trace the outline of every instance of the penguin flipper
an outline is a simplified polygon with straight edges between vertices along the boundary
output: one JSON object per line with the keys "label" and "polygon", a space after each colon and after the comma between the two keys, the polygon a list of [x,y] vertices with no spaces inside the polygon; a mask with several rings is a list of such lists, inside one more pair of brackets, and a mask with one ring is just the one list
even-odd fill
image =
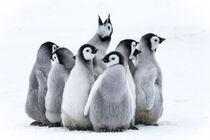
{"label": "penguin flipper", "polygon": [[93,99],[95,96],[97,92],[99,86],[100,87],[101,86],[101,82],[103,78],[103,74],[101,75],[100,75],[93,85],[90,91],[88,99],[84,110],[84,116],[87,116],[89,112],[90,107]]}
{"label": "penguin flipper", "polygon": [[154,105],[155,101],[155,86],[154,88],[155,84],[155,81],[157,76],[157,72],[156,69],[153,69],[149,71],[148,72],[147,78],[144,79],[144,84],[143,82],[142,88],[145,94],[146,100],[146,110],[151,110]]}
{"label": "penguin flipper", "polygon": [[39,108],[42,113],[45,113],[45,97],[47,90],[47,79],[45,75],[42,71],[38,70],[37,69],[36,74],[39,86],[38,93],[38,104]]}

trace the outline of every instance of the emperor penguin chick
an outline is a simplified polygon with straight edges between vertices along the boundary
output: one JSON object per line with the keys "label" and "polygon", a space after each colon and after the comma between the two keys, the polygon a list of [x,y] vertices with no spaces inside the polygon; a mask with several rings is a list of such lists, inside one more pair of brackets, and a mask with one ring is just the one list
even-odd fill
{"label": "emperor penguin chick", "polygon": [[48,121],[45,115],[45,98],[47,90],[47,82],[48,74],[51,68],[51,57],[52,53],[58,49],[59,47],[55,44],[51,42],[46,42],[41,45],[38,51],[36,61],[33,67],[32,71],[30,75],[29,83],[29,87],[27,97],[25,106],[25,110],[27,114],[30,118],[34,119],[35,121],[30,124],[32,125],[40,125],[40,126],[49,124],[48,123]]}
{"label": "emperor penguin chick", "polygon": [[94,59],[93,63],[95,76],[96,78],[101,74],[102,74],[105,69],[106,69],[106,65],[102,62],[100,61],[106,54],[106,52],[108,48],[111,41],[111,37],[113,32],[113,27],[110,19],[110,15],[108,15],[108,17],[103,23],[99,15],[98,18],[98,28],[96,33],[88,42],[88,44],[90,44],[94,46],[98,49],[98,51],[95,58]]}
{"label": "emperor penguin chick", "polygon": [[61,106],[63,93],[65,85],[66,82],[73,67],[75,63],[75,59],[73,58],[74,56],[72,52],[66,48],[60,48],[53,53],[51,58],[55,63],[51,69],[49,73],[47,84],[48,85],[48,89],[45,100],[46,114],[47,119],[49,120],[51,128],[52,127],[61,126]]}
{"label": "emperor penguin chick", "polygon": [[64,90],[62,106],[62,114],[61,114],[63,126],[73,130],[76,129],[83,130],[90,129],[91,127],[91,122],[90,124],[89,118],[84,116],[84,109],[88,98],[89,92],[95,80],[94,76],[93,65],[93,59],[97,53],[97,49],[93,46],[89,44],[86,44],[81,47],[80,48],[76,56],[76,60],[74,68],[73,68],[69,77],[66,83],[65,89]]}
{"label": "emperor penguin chick", "polygon": [[133,112],[133,118],[130,129],[131,128],[134,129],[138,129],[135,126],[135,119],[136,103],[136,89],[132,74],[132,73],[134,69],[134,65],[132,60],[140,53],[140,51],[136,49],[136,47],[138,43],[137,41],[130,39],[125,39],[120,42],[116,48],[116,51],[120,52],[123,56],[126,62],[125,64],[126,72],[127,81],[129,86],[129,88],[132,94],[132,98]]}
{"label": "emperor penguin chick", "polygon": [[152,33],[149,33],[141,37],[138,48],[143,52],[137,56],[136,63],[136,68],[134,74],[134,80],[136,84],[137,103],[136,110],[136,124],[140,123],[148,125],[157,125],[156,123],[161,116],[163,111],[163,107],[162,86],[162,75],[161,70],[157,62],[155,57],[155,53],[158,47],[165,39],[158,36]]}
{"label": "emperor penguin chick", "polygon": [[92,124],[95,131],[120,131],[128,128],[133,118],[133,112],[132,97],[128,86],[125,67],[125,63],[126,63],[122,55],[118,52],[112,52],[108,54],[103,58],[104,63],[107,63],[108,68],[106,69],[102,75],[100,75],[94,84],[90,92],[90,94],[87,103],[85,107],[84,114],[86,117],[89,113],[89,118]]}

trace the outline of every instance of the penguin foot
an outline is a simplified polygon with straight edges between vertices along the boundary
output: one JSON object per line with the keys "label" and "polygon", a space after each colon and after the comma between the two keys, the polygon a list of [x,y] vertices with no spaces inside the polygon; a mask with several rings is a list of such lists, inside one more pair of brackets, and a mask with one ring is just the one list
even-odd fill
{"label": "penguin foot", "polygon": [[36,121],[33,122],[29,125],[35,126],[39,126],[43,123]]}
{"label": "penguin foot", "polygon": [[47,124],[44,124],[38,121],[35,121],[33,122],[29,125],[36,126],[41,126],[39,127],[47,126]]}
{"label": "penguin foot", "polygon": [[99,129],[95,129],[95,131],[100,132],[109,132],[111,131],[106,128],[97,128]]}
{"label": "penguin foot", "polygon": [[72,131],[76,130],[76,128],[71,126],[67,126],[69,127],[65,127],[69,130]]}
{"label": "penguin foot", "polygon": [[157,123],[153,124],[143,124],[146,126],[159,126],[159,124]]}
{"label": "penguin foot", "polygon": [[136,130],[140,130],[135,126],[131,126],[127,129]]}
{"label": "penguin foot", "polygon": [[62,127],[61,123],[52,123],[47,126],[49,127]]}
{"label": "penguin foot", "polygon": [[126,129],[122,128],[118,128],[118,130],[117,128],[115,132],[122,132]]}

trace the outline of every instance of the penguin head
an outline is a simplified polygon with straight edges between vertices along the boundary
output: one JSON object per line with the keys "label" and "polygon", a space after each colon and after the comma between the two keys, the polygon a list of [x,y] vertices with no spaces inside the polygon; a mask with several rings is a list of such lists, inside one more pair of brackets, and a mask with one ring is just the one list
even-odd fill
{"label": "penguin head", "polygon": [[52,54],[58,49],[60,49],[58,48],[60,47],[55,44],[53,44],[52,47]]}
{"label": "penguin head", "polygon": [[100,37],[102,40],[108,40],[106,39],[110,40],[111,38],[112,33],[113,31],[113,27],[111,23],[110,17],[110,13],[108,16],[108,17],[104,22],[104,24],[102,21],[99,15],[98,18],[98,28],[97,33]]}
{"label": "penguin head", "polygon": [[126,40],[122,40],[118,45],[116,49],[117,51],[121,52],[124,56],[125,57],[129,59],[130,60],[132,60],[140,53],[142,52],[140,51],[136,48],[138,44],[138,42],[132,39],[124,39]]}
{"label": "penguin head", "polygon": [[149,33],[143,36],[142,37],[141,39],[143,40],[152,52],[156,52],[156,51],[158,47],[162,42],[166,40],[167,39],[158,36],[152,33]]}
{"label": "penguin head", "polygon": [[44,50],[44,49],[52,53],[51,54],[53,54],[53,52],[57,50],[59,47],[59,46],[52,42],[48,41],[48,42],[43,43],[40,48],[40,49]]}
{"label": "penguin head", "polygon": [[119,52],[115,51],[111,52],[105,56],[102,60],[103,62],[107,64],[108,67],[119,64],[124,66],[124,64],[125,64],[123,55]]}
{"label": "penguin head", "polygon": [[84,45],[80,47],[79,51],[80,55],[81,56],[83,60],[87,61],[92,60],[95,56],[98,50],[97,49],[97,48],[89,44],[84,44]]}
{"label": "penguin head", "polygon": [[58,63],[63,65],[67,68],[71,68],[73,67],[75,63],[75,59],[73,58],[74,56],[72,52],[66,48],[59,48],[61,49],[57,49],[52,55],[52,58],[51,59],[56,63]]}
{"label": "penguin head", "polygon": [[50,62],[50,58],[51,58],[53,52],[59,48],[59,46],[58,46],[54,43],[49,41],[44,43],[40,46],[40,47],[37,54],[37,60],[39,63],[43,63]]}

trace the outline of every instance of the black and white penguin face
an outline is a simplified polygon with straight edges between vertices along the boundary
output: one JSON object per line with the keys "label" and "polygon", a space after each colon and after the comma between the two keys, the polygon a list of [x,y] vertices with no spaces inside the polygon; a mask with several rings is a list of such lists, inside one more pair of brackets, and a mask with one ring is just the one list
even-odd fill
{"label": "black and white penguin face", "polygon": [[112,52],[111,52],[105,56],[102,60],[105,64],[106,62],[107,67],[108,67],[119,64],[124,65],[124,59],[121,53],[114,51]]}
{"label": "black and white penguin face", "polygon": [[60,47],[55,44],[53,44],[52,47],[52,54]]}
{"label": "black and white penguin face", "polygon": [[130,60],[132,60],[141,52],[136,49],[136,48],[138,44],[138,42],[134,41],[132,41],[131,46],[130,52],[131,50],[129,57]]}
{"label": "black and white penguin face", "polygon": [[54,53],[52,54],[52,58],[51,58],[53,62],[54,60],[54,62],[59,64],[59,62],[60,64],[59,59],[56,53]]}
{"label": "black and white penguin face", "polygon": [[59,64],[64,65],[64,67],[68,68],[66,69],[70,69],[74,66],[75,62],[75,59],[73,58],[74,56],[73,54],[69,49],[65,48],[60,48],[58,49],[53,53],[51,58],[55,63],[59,63]]}
{"label": "black and white penguin face", "polygon": [[142,36],[141,40],[142,39],[150,49],[152,52],[156,52],[157,49],[160,44],[165,40],[167,39],[163,38],[162,38],[152,33],[147,33],[149,34],[144,34],[146,35]]}
{"label": "black and white penguin face", "polygon": [[94,46],[87,44],[83,47],[82,52],[83,58],[88,61],[89,60],[93,59],[95,56],[97,52],[97,48],[94,47]]}
{"label": "black and white penguin face", "polygon": [[99,34],[101,38],[103,38],[110,37],[113,31],[113,29],[110,18],[110,15],[108,15],[108,17],[104,22],[104,24],[102,21],[100,17],[101,16],[98,16],[99,20],[98,21],[99,26],[97,32],[98,36]]}
{"label": "black and white penguin face", "polygon": [[153,38],[152,36],[150,40],[151,44],[151,49],[152,51],[156,51],[159,45],[162,43],[161,38],[160,38],[157,36],[153,36]]}

